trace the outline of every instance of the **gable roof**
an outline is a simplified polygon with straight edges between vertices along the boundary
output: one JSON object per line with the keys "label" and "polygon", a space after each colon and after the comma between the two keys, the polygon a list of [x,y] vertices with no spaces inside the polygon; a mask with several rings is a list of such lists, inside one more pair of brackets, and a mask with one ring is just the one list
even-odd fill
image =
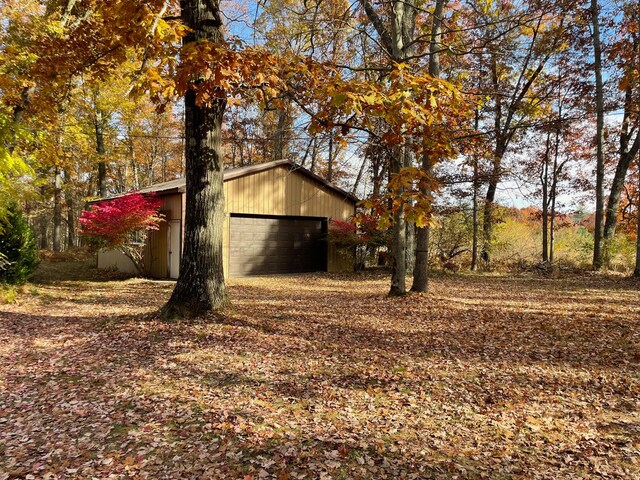
{"label": "gable roof", "polygon": [[[335,193],[356,204],[359,200],[356,196],[330,183],[323,178],[300,166],[289,160],[278,160],[271,162],[229,169],[224,169],[224,182],[279,167],[288,167],[291,172],[295,172],[301,174],[317,183],[322,187]],[[139,192],[144,193],[155,193],[160,194],[181,193],[186,191],[186,182],[185,177],[173,180],[156,184],[140,189]],[[89,202],[92,203],[118,197],[125,194],[120,194]]]}

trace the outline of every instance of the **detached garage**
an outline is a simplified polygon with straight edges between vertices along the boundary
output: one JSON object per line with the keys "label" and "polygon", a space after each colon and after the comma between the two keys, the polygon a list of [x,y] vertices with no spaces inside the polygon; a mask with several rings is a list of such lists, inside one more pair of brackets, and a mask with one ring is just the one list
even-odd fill
{"label": "detached garage", "polygon": [[[347,271],[353,269],[353,260],[327,242],[328,223],[331,219],[346,220],[354,214],[357,198],[330,184],[320,177],[289,161],[283,160],[258,165],[226,170],[224,175],[225,217],[223,248],[225,276],[231,277],[324,271]],[[160,230],[150,233],[145,249],[145,267],[149,276],[157,278],[178,278],[179,265],[185,214],[185,180],[179,179],[142,189],[141,192],[154,192],[164,201],[161,210],[165,219]],[[123,259],[113,251],[99,253],[98,267],[125,270]]]}

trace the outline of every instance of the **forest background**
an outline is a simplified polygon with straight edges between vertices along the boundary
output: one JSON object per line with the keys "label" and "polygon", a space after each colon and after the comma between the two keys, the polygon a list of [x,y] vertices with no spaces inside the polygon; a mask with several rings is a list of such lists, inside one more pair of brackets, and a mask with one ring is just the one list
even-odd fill
{"label": "forest background", "polygon": [[5,212],[11,201],[22,205],[42,249],[58,251],[80,247],[76,221],[88,200],[133,190],[184,175],[184,108],[178,94],[197,75],[210,88],[198,92],[200,102],[224,92],[225,110],[222,144],[225,165],[230,168],[287,158],[364,199],[360,225],[373,218],[379,229],[395,228],[386,241],[393,258],[401,258],[411,274],[422,233],[430,232],[430,264],[492,270],[498,268],[530,269],[544,265],[640,272],[636,259],[638,233],[640,119],[637,108],[640,83],[638,68],[640,5],[631,0],[569,2],[560,0],[512,1],[315,1],[225,2],[218,4],[225,38],[219,51],[180,50],[185,31],[176,2],[28,1],[1,1],[0,46],[0,209]]}

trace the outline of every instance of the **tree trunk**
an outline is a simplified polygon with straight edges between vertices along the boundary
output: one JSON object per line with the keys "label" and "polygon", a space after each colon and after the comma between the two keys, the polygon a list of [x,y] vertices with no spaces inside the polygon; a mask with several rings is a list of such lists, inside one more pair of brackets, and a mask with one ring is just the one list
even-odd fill
{"label": "tree trunk", "polygon": [[[504,154],[503,143],[504,143],[502,121],[502,97],[497,94],[494,116],[494,125],[496,141],[493,158],[492,171],[489,178],[484,208],[483,225],[483,242],[482,257],[486,265],[489,265],[491,261],[491,253],[493,237],[493,213],[495,197],[501,174],[501,165]],[[499,80],[497,60],[494,52],[491,59],[491,68],[492,82],[495,92],[499,92]]]}
{"label": "tree trunk", "polygon": [[[127,152],[129,157],[129,161],[131,166],[132,172],[132,188],[137,191],[141,186],[140,182],[140,178],[139,167],[136,161],[133,141],[133,137],[129,137]],[[149,168],[148,174],[149,180],[149,184],[153,184],[153,168]]]}
{"label": "tree trunk", "polygon": [[72,178],[71,180],[71,175],[68,170],[65,170],[64,175],[67,186],[65,193],[65,201],[67,209],[67,250],[77,246],[76,217],[76,195],[74,190],[71,186]]}
{"label": "tree trunk", "polygon": [[476,271],[478,267],[478,232],[479,228],[478,211],[478,196],[479,192],[478,177],[478,169],[477,156],[474,160],[473,199],[472,200],[472,249],[471,270]]}
{"label": "tree trunk", "polygon": [[[479,163],[478,154],[474,151],[473,158],[473,173],[472,186],[473,190],[472,197],[472,249],[471,270],[476,272],[478,265],[478,228],[479,224],[478,217],[479,176]],[[479,109],[477,106],[475,110],[474,126],[474,130],[478,132],[479,126]]]}
{"label": "tree trunk", "polygon": [[[394,211],[393,216],[392,236],[391,245],[392,266],[391,277],[390,296],[401,296],[406,294],[406,220],[402,206]],[[390,177],[395,174],[398,174],[403,166],[405,154],[405,147],[402,146],[395,149],[391,163],[390,170]]]}
{"label": "tree trunk", "polygon": [[554,192],[551,199],[550,219],[549,238],[549,262],[553,263],[555,259],[555,229],[556,207],[556,196]]}
{"label": "tree trunk", "polygon": [[638,179],[638,197],[636,209],[637,219],[637,227],[636,250],[636,257],[634,273],[634,277],[640,278],[640,160],[637,161]]}
{"label": "tree trunk", "polygon": [[315,173],[317,154],[318,147],[317,146],[317,136],[313,136],[313,143],[311,151],[311,162],[310,169],[311,173]]}
{"label": "tree trunk", "polygon": [[549,241],[549,262],[553,263],[555,259],[555,233],[556,203],[559,177],[566,162],[559,164],[559,150],[561,139],[562,115],[562,110],[563,106],[560,102],[558,109],[558,120],[555,133],[555,140],[553,165],[550,194],[551,205],[550,218]]}
{"label": "tree trunk", "polygon": [[428,287],[429,271],[428,258],[429,238],[430,232],[429,228],[416,228],[416,238],[415,263],[413,275],[413,281],[411,290],[415,292],[428,292]]}
{"label": "tree trunk", "polygon": [[40,217],[38,222],[39,224],[39,249],[45,250],[49,248],[48,233],[48,220],[49,220],[47,216]]}
{"label": "tree trunk", "polygon": [[415,223],[410,222],[406,222],[406,257],[405,261],[406,267],[406,275],[412,276],[414,272],[415,268],[416,258],[416,227]]}
{"label": "tree trunk", "polygon": [[[185,96],[186,211],[183,252],[180,263],[180,274],[171,298],[160,312],[160,317],[166,320],[197,317],[207,312],[223,308],[228,303],[223,270],[222,244],[224,219],[223,170],[223,158],[221,146],[222,123],[226,102],[224,96],[212,100],[210,105],[197,106],[195,91],[189,90]],[[222,20],[218,0],[184,0],[181,4],[186,26],[192,29],[184,39],[185,43],[203,40],[218,42],[222,40]]]}
{"label": "tree trunk", "polygon": [[550,143],[550,132],[547,133],[546,146],[544,156],[544,163],[541,175],[542,195],[542,261],[545,263],[549,261],[549,188],[549,167]]}
{"label": "tree trunk", "polygon": [[604,208],[604,181],[605,169],[604,146],[605,141],[604,136],[604,99],[602,69],[602,50],[600,38],[599,11],[598,0],[591,0],[591,16],[593,32],[594,67],[595,73],[596,93],[596,115],[597,119],[596,136],[597,151],[596,164],[596,204],[593,261],[593,268],[598,271],[603,265],[603,230]]}
{"label": "tree trunk", "polygon": [[352,195],[356,195],[357,190],[360,183],[364,174],[365,169],[367,161],[367,157],[366,154],[363,158],[363,159],[356,178],[353,186],[351,190]]}
{"label": "tree trunk", "polygon": [[[96,152],[99,157],[97,175],[97,195],[102,198],[107,196],[106,181],[106,176],[107,172],[106,163],[104,157],[106,154],[106,149],[104,141],[105,116],[103,111],[96,106],[94,123],[96,139]],[[94,97],[97,98],[98,94],[94,92]]]}
{"label": "tree trunk", "polygon": [[59,167],[55,167],[54,180],[54,201],[53,224],[53,251],[58,252],[62,251],[62,176]]}
{"label": "tree trunk", "polygon": [[71,249],[77,246],[76,221],[75,202],[71,192],[67,191],[65,194],[65,197],[67,209],[67,224],[68,228],[67,235],[67,249]]}
{"label": "tree trunk", "polygon": [[[633,85],[636,74],[633,63],[627,66],[625,74],[626,82],[623,119],[619,136],[619,157],[608,200],[606,211],[606,216],[603,234],[604,260],[607,266],[609,265],[611,243],[614,237],[617,225],[621,193],[622,193],[627,173],[632,161],[637,155],[640,148],[640,136],[638,132],[637,103],[634,97]],[[632,18],[636,28],[631,32],[632,38],[632,50],[636,59],[640,49],[640,37],[637,30],[640,22],[639,2],[636,3]],[[635,116],[635,120],[632,126],[631,123]]]}
{"label": "tree trunk", "polygon": [[609,258],[609,248],[615,234],[617,223],[621,195],[623,190],[627,172],[633,159],[629,152],[621,153],[612,183],[606,210],[606,219],[603,234],[603,263],[608,264]]}
{"label": "tree trunk", "polygon": [[332,130],[329,133],[329,145],[328,154],[327,177],[327,181],[332,184],[333,178],[333,169],[334,155],[333,146],[334,140]]}
{"label": "tree trunk", "polygon": [[277,129],[275,135],[274,141],[274,145],[273,160],[281,160],[287,157],[285,150],[286,141],[285,136],[285,130],[287,122],[287,111],[280,109],[282,110],[278,110],[278,116]]}
{"label": "tree trunk", "polygon": [[[413,274],[413,280],[411,291],[418,292],[428,292],[428,271],[429,227],[423,228],[418,228],[416,233],[415,256],[415,264]],[[440,76],[440,53],[442,34],[442,20],[445,6],[448,0],[436,0],[431,33],[429,64],[429,73],[432,77],[436,78]],[[423,152],[422,159],[422,168],[426,173],[431,174],[432,170],[432,162],[428,152]],[[424,187],[421,193],[427,195],[431,193]]]}

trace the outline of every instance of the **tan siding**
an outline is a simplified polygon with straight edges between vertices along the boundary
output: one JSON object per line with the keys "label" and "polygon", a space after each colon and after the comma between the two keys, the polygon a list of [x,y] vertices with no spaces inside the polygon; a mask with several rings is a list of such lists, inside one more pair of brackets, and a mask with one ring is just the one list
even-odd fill
{"label": "tan siding", "polygon": [[354,213],[353,203],[334,192],[325,190],[323,186],[304,176],[291,171],[282,166],[262,172],[238,178],[225,182],[226,212],[267,215],[306,216],[328,217],[345,220]]}
{"label": "tan siding", "polygon": [[[159,230],[149,232],[148,238],[145,247],[144,260],[146,273],[153,278],[166,278],[168,274],[167,263],[168,252],[167,249],[167,222],[161,222]],[[168,211],[161,211],[166,218],[172,214]]]}
{"label": "tan siding", "polygon": [[225,277],[228,277],[229,265],[229,256],[230,248],[229,250],[230,229],[230,225],[229,216],[225,215],[223,230],[223,268]]}
{"label": "tan siding", "polygon": [[[226,213],[223,242],[223,253],[225,274],[228,270],[229,260],[229,213],[289,216],[310,216],[346,220],[354,214],[354,203],[333,191],[325,190],[325,187],[301,174],[290,171],[287,167],[281,166],[276,168],[226,181],[224,187],[226,203],[225,209]],[[328,255],[328,271],[344,271],[353,269],[353,260],[348,254],[340,253],[330,244]]]}
{"label": "tan siding", "polygon": [[139,273],[135,265],[131,259],[123,254],[120,250],[113,249],[111,250],[99,251],[97,259],[98,263],[97,268],[100,270],[110,270],[112,269],[117,271],[134,275]]}
{"label": "tan siding", "polygon": [[161,209],[166,215],[165,219],[168,221],[171,220],[180,220],[182,217],[182,194],[178,194],[168,195],[162,197],[163,203]]}

